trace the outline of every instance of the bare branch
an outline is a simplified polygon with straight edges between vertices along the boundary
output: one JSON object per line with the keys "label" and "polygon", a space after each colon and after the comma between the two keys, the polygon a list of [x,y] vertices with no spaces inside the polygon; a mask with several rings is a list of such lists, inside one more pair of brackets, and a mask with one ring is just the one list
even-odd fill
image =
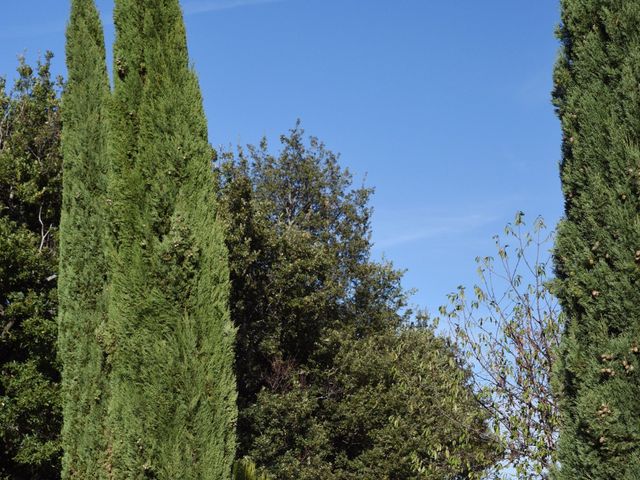
{"label": "bare branch", "polygon": [[53,227],[53,224],[50,224],[47,230],[45,232],[45,226],[42,219],[42,210],[43,206],[41,204],[40,206],[38,215],[38,219],[41,226],[41,239],[38,251],[41,252],[45,245],[47,239]]}

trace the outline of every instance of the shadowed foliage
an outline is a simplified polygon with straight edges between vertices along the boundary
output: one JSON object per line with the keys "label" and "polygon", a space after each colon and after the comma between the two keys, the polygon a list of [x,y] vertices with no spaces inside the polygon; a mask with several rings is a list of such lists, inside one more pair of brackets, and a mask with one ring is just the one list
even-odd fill
{"label": "shadowed foliage", "polygon": [[58,363],[56,358],[57,314],[56,276],[58,264],[58,231],[60,210],[61,178],[59,82],[52,80],[50,70],[51,53],[34,70],[22,60],[18,69],[18,78],[13,89],[7,92],[4,80],[0,79],[0,479],[29,480],[34,478],[59,479],[61,452],[59,438],[61,422]]}

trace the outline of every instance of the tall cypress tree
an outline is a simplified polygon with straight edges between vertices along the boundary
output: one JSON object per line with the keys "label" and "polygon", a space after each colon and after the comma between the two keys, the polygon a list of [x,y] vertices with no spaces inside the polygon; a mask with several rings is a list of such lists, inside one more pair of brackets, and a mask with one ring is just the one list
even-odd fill
{"label": "tall cypress tree", "polygon": [[559,228],[555,256],[558,280],[558,294],[567,317],[558,380],[561,391],[561,407],[564,417],[560,440],[558,479],[640,479],[640,259],[640,31],[640,2],[625,0],[562,0],[562,22],[559,32],[563,48],[556,69],[554,98],[563,129],[563,156],[561,174],[565,203],[565,217]]}
{"label": "tall cypress tree", "polygon": [[197,78],[189,65],[184,26],[178,0],[116,0],[115,17],[117,38],[114,48],[114,94],[110,156],[112,163],[109,191],[111,210],[111,248],[112,264],[107,351],[110,365],[109,468],[114,478],[199,479],[229,479],[235,451],[235,381],[233,373],[233,330],[228,309],[228,265],[222,230],[216,218],[215,195],[207,130]]}
{"label": "tall cypress tree", "polygon": [[102,478],[104,442],[104,421],[106,402],[106,383],[102,348],[99,341],[106,319],[106,304],[105,209],[107,173],[105,116],[109,90],[102,26],[93,0],[73,0],[67,34],[67,54],[68,80],[63,97],[63,204],[61,216],[59,290],[59,357],[62,363],[63,441],[63,478],[94,479]]}

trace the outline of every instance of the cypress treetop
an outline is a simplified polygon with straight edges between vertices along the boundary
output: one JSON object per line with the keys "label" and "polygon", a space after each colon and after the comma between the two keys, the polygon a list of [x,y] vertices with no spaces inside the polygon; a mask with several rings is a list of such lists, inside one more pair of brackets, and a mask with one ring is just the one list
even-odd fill
{"label": "cypress treetop", "polygon": [[104,478],[104,422],[107,393],[103,350],[99,338],[106,322],[106,304],[107,266],[105,254],[105,204],[107,164],[105,115],[109,91],[102,26],[93,0],[73,0],[67,32],[67,55],[68,79],[63,96],[63,200],[61,216],[59,288],[59,357],[62,363],[63,443],[63,478],[92,479]]}
{"label": "cypress treetop", "polygon": [[110,406],[109,413],[111,468],[115,478],[200,479],[229,479],[235,452],[236,395],[233,368],[234,332],[228,310],[229,273],[222,231],[216,219],[215,195],[205,117],[197,79],[189,64],[184,25],[178,1],[118,0],[115,4],[116,42],[114,48],[114,94],[110,156],[113,162],[109,185],[109,200],[111,206],[111,281],[109,319]]}

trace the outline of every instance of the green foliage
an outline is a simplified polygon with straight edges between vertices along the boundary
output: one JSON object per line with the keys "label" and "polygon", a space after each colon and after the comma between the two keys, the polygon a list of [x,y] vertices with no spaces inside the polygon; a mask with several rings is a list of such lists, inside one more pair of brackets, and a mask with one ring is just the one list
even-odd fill
{"label": "green foliage", "polygon": [[561,176],[565,202],[565,218],[559,226],[555,255],[558,280],[557,293],[567,317],[557,378],[563,418],[559,447],[560,469],[555,478],[634,479],[640,476],[640,362],[638,355],[640,332],[640,225],[638,218],[640,207],[640,35],[640,4],[634,1],[608,0],[563,0],[559,34],[563,48],[556,66],[554,100],[562,123],[563,137]]}
{"label": "green foliage", "polygon": [[480,478],[485,469],[495,461],[497,454],[495,439],[486,427],[486,414],[476,403],[468,382],[468,372],[461,368],[452,348],[428,328],[420,327],[393,333],[371,335],[363,339],[346,338],[343,332],[336,332],[325,340],[339,346],[332,368],[326,370],[300,369],[290,372],[277,392],[262,391],[256,405],[248,411],[258,432],[251,454],[259,464],[268,466],[267,470],[284,479],[352,479],[371,478],[388,479],[430,478],[435,479]]}
{"label": "green foliage", "polygon": [[[254,454],[261,468],[281,478],[474,478],[496,458],[496,441],[487,431],[485,417],[472,401],[469,372],[460,366],[457,352],[428,328],[400,328],[409,318],[400,273],[388,264],[370,261],[369,188],[351,189],[351,176],[337,165],[337,157],[316,140],[305,146],[300,128],[283,138],[284,150],[277,158],[269,154],[265,143],[237,161],[222,164],[220,202],[229,233],[227,241],[231,250],[232,304],[240,333],[237,365],[241,388],[241,449]],[[106,355],[112,397],[104,465],[114,475],[165,478],[195,478],[205,468],[190,460],[185,474],[183,459],[201,444],[197,434],[220,425],[211,410],[199,411],[195,398],[203,399],[198,378],[209,378],[207,398],[219,398],[213,387],[224,386],[224,356],[209,346],[229,347],[233,330],[228,329],[221,343],[199,341],[204,326],[215,340],[216,325],[196,321],[189,311],[178,317],[176,305],[219,306],[226,295],[212,288],[200,303],[193,292],[199,264],[209,265],[208,272],[220,272],[215,254],[203,253],[207,246],[220,246],[219,229],[210,223],[216,205],[209,192],[197,193],[209,176],[186,160],[209,153],[202,141],[165,144],[152,127],[158,123],[182,131],[182,122],[195,121],[206,131],[199,115],[169,116],[182,97],[153,76],[149,61],[132,72],[123,55],[116,57],[117,93],[110,121],[115,125],[110,157],[114,159],[110,179],[111,259],[114,277],[110,306],[115,323],[92,331]],[[115,16],[120,25],[135,20],[136,4],[128,5]],[[131,154],[145,141],[152,141],[155,161]],[[142,81],[147,75],[174,95],[166,100]],[[47,425],[55,442],[57,413],[53,412]],[[234,415],[231,392],[220,410]],[[191,206],[206,210],[191,211],[182,196],[202,199]],[[207,454],[217,454],[218,437],[210,442]],[[139,33],[126,30],[132,49]],[[166,108],[153,113],[144,99]],[[230,465],[231,448],[219,465]],[[168,210],[176,213],[168,219],[159,214]],[[220,430],[227,442],[232,429]],[[182,160],[184,171],[170,164]],[[222,377],[211,378],[211,372],[223,372]],[[55,257],[48,271],[55,273]],[[30,388],[37,384],[24,376]],[[57,478],[55,472],[42,478]]]}
{"label": "green foliage", "polygon": [[22,60],[18,69],[19,76],[12,91],[6,91],[4,80],[0,79],[0,479],[59,478],[60,448],[58,437],[60,422],[59,372],[55,353],[57,300],[55,277],[58,259],[57,238],[59,220],[61,185],[61,160],[59,142],[61,125],[58,94],[60,83],[51,79],[50,72],[51,53],[47,53],[44,62],[39,63],[35,71]]}
{"label": "green foliage", "polygon": [[104,333],[103,342],[110,368],[108,421],[108,469],[115,478],[200,479],[229,479],[235,454],[236,395],[233,368],[234,331],[228,311],[228,265],[223,232],[216,219],[216,205],[206,125],[197,79],[189,64],[183,20],[178,0],[152,3],[129,0],[115,2],[116,42],[114,48],[114,74],[115,88],[111,119],[109,196],[111,236],[111,274],[108,329]]}
{"label": "green foliage", "polygon": [[370,209],[367,204],[372,189],[362,188],[351,190],[351,175],[339,167],[336,156],[315,139],[305,146],[302,129],[297,128],[281,139],[283,148],[278,157],[271,156],[265,140],[258,148],[250,147],[248,153],[241,150],[236,161],[227,155],[222,164],[220,202],[227,226],[227,242],[230,255],[232,285],[231,303],[234,320],[238,328],[237,361],[240,405],[252,402],[255,396],[266,383],[272,369],[271,362],[283,360],[304,364],[318,350],[317,342],[328,327],[351,324],[363,335],[402,321],[397,312],[405,305],[405,295],[399,284],[401,274],[388,265],[369,262]]}
{"label": "green foliage", "polygon": [[239,426],[240,454],[252,457],[261,469],[280,479],[451,478],[471,472],[478,473],[495,458],[494,438],[486,433],[485,417],[474,402],[465,371],[458,366],[453,350],[428,330],[396,330],[409,319],[405,293],[400,284],[402,274],[387,264],[370,260],[370,188],[353,188],[350,173],[340,168],[337,157],[315,138],[306,144],[299,126],[281,138],[282,152],[271,156],[266,143],[239,152],[237,159],[226,154],[221,165],[221,207],[227,222],[232,284],[231,307],[238,329]]}
{"label": "green foliage", "polygon": [[64,453],[62,477],[66,479],[106,478],[105,463],[106,442],[104,420],[106,416],[107,381],[103,350],[99,338],[100,332],[104,330],[106,321],[107,262],[106,257],[106,180],[108,165],[106,154],[106,117],[109,86],[106,68],[104,40],[99,15],[92,0],[73,0],[67,34],[67,55],[68,78],[63,97],[63,130],[62,134],[63,168],[63,199],[60,226],[59,321],[58,353],[62,366],[63,427],[62,440]]}
{"label": "green foliage", "polygon": [[259,474],[255,465],[251,460],[246,458],[237,461],[234,463],[233,472],[233,480],[270,480],[265,474]]}
{"label": "green foliage", "polygon": [[507,225],[503,236],[495,236],[497,257],[476,257],[481,282],[474,286],[472,295],[463,286],[450,296],[450,305],[441,308],[441,313],[447,317],[458,345],[472,364],[472,377],[477,398],[487,412],[491,412],[491,422],[505,449],[505,458],[494,469],[501,478],[512,478],[514,471],[519,479],[547,479],[556,464],[557,442],[560,419],[557,398],[553,395],[551,384],[563,320],[557,300],[550,292],[549,266],[551,259],[550,246],[554,235],[547,232],[544,222],[538,217],[530,231],[525,227],[523,212],[519,212],[513,223]]}

